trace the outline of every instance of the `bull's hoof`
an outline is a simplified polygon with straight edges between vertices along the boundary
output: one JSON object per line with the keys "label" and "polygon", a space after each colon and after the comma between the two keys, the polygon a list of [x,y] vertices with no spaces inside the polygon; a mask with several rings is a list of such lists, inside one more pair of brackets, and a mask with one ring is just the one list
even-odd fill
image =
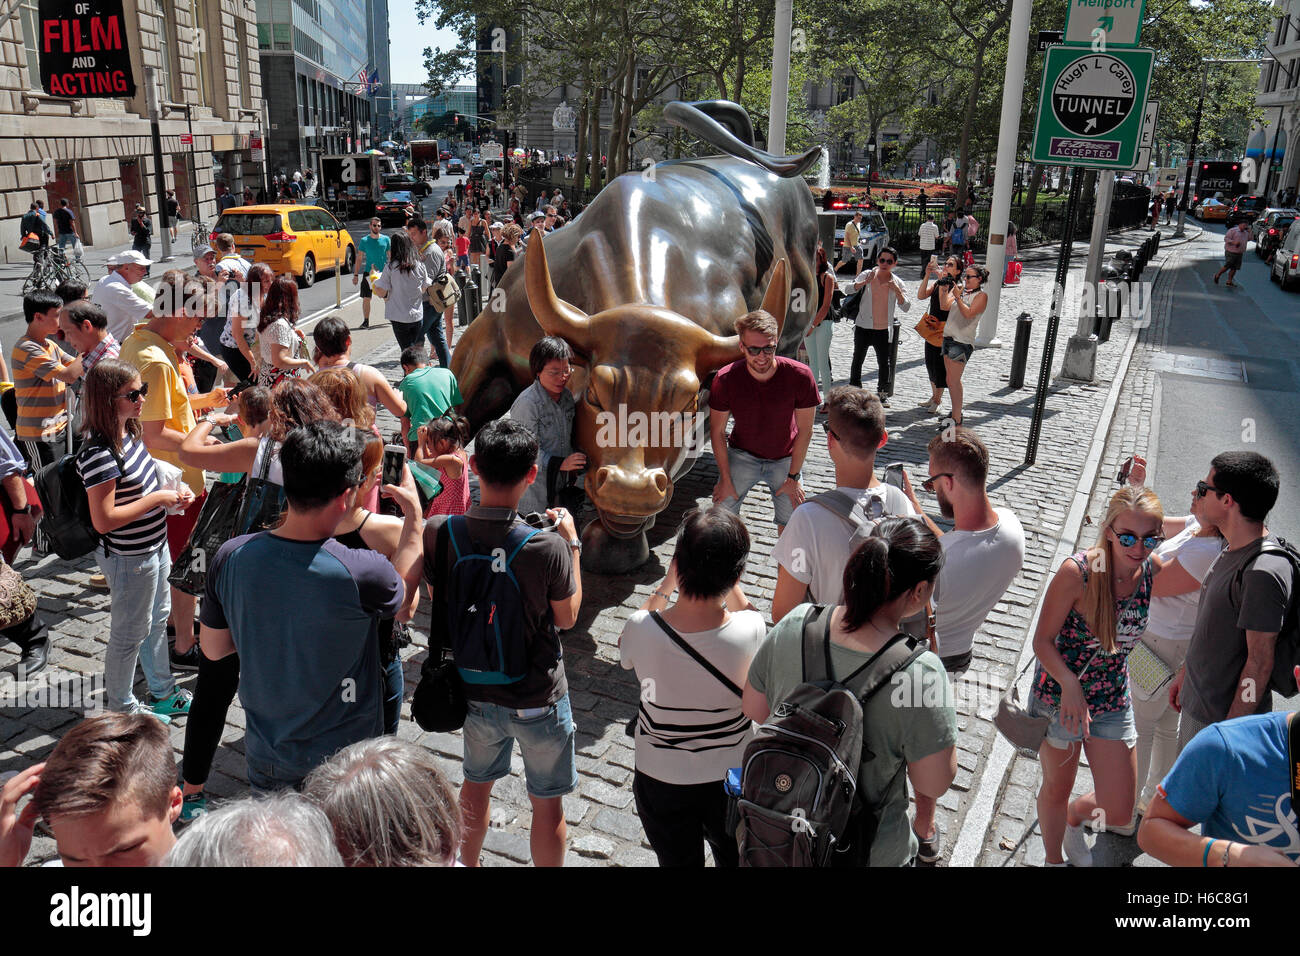
{"label": "bull's hoof", "polygon": [[613,536],[597,518],[590,522],[582,532],[583,549],[581,562],[583,573],[592,572],[602,574],[622,574],[632,571],[647,562],[649,558],[649,546],[645,527],[631,536]]}

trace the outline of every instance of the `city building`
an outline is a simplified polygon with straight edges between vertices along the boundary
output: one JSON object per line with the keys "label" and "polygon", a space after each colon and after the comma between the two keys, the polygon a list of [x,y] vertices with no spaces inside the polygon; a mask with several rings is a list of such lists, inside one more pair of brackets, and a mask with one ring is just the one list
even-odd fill
{"label": "city building", "polygon": [[20,0],[0,29],[0,250],[5,261],[25,261],[31,257],[17,248],[20,218],[38,198],[52,211],[66,198],[79,221],[83,242],[99,246],[129,242],[128,224],[136,204],[143,203],[152,217],[158,214],[152,141],[146,101],[145,67],[157,69],[161,91],[162,174],[167,188],[175,189],[183,215],[210,223],[215,217],[218,185],[241,195],[244,187],[257,191],[263,185],[263,166],[251,147],[263,129],[263,98],[254,13],[242,0],[124,0],[124,27],[135,96],[66,97],[48,95],[42,88],[39,46],[42,25],[37,0]]}
{"label": "city building", "polygon": [[1274,198],[1283,190],[1300,188],[1300,0],[1275,0],[1273,30],[1265,51],[1275,59],[1263,65],[1256,102],[1263,112],[1263,122],[1256,124],[1248,142],[1247,159],[1255,163],[1254,191],[1263,192],[1267,180],[1269,198]]}
{"label": "city building", "polygon": [[[461,135],[469,135],[473,133],[478,100],[478,91],[474,85],[461,85],[445,91],[437,96],[429,96],[424,86],[416,84],[404,84],[400,86],[419,93],[408,93],[401,105],[404,126],[407,132],[407,138],[420,138],[421,132],[416,130],[415,123],[428,114],[438,118],[450,112],[460,114],[462,118]],[[394,86],[395,92],[399,86]]]}
{"label": "city building", "polygon": [[[257,23],[262,75],[270,121],[267,148],[268,167],[272,176],[286,176],[310,168],[319,173],[320,156],[363,151],[371,146],[371,99],[358,93],[361,71],[370,69],[370,37],[367,0],[257,0]],[[387,40],[383,44],[386,60]]]}
{"label": "city building", "polygon": [[401,108],[395,104],[390,64],[390,40],[388,10],[388,0],[367,0],[368,46],[368,67],[375,74],[377,84],[371,95],[373,123],[373,139],[377,142],[393,139],[395,131],[401,128]]}

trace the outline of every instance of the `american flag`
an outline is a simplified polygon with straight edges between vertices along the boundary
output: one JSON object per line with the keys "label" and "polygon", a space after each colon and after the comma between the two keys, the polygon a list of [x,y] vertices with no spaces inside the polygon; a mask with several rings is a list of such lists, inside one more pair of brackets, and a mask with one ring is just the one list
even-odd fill
{"label": "american flag", "polygon": [[355,91],[358,96],[368,96],[373,94],[381,84],[378,76],[378,72],[377,68],[370,70],[364,67],[358,71],[357,78],[358,82]]}

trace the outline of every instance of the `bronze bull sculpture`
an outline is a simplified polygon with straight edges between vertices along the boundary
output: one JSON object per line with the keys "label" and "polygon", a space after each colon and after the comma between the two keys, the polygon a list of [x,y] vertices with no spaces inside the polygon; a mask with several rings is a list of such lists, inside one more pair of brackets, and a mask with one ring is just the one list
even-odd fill
{"label": "bronze bull sculpture", "polygon": [[[798,174],[818,158],[817,150],[799,157],[771,157],[746,143],[748,118],[732,104],[672,104],[666,115],[734,155],[670,161],[614,179],[573,223],[547,236],[535,231],[520,263],[513,264],[456,347],[452,363],[473,429],[506,412],[517,394],[533,382],[528,363],[529,350],[545,333],[565,338],[576,353],[578,370],[569,384],[577,403],[574,446],[588,455],[584,487],[600,518],[583,529],[585,568],[614,574],[642,564],[649,554],[645,533],[670,501],[676,481],[700,451],[689,423],[708,418],[701,391],[711,373],[741,356],[734,320],[760,306],[779,319],[779,353],[792,357],[817,306],[815,277],[816,213],[810,191]],[[731,134],[707,114],[719,116],[741,135]]]}

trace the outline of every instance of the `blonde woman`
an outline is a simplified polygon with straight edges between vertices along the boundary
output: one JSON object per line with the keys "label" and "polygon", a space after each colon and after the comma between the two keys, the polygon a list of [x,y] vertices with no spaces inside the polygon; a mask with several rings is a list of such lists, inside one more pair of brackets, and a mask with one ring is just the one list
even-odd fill
{"label": "blonde woman", "polygon": [[[1152,592],[1152,579],[1159,562],[1151,556],[1163,540],[1163,509],[1152,490],[1129,486],[1113,494],[1095,546],[1064,561],[1049,585],[1032,645],[1037,658],[1029,713],[1051,719],[1039,755],[1043,778],[1037,802],[1047,864],[1063,866],[1062,849],[1074,866],[1091,866],[1091,853],[1081,825],[1101,811],[1107,827],[1122,828],[1131,823],[1137,780],[1136,753],[1137,734],[1128,686],[1127,655],[1146,629]],[[1080,757],[1079,742],[1087,755],[1095,790],[1070,801]]]}
{"label": "blonde woman", "polygon": [[950,396],[951,407],[950,418],[954,425],[963,425],[963,407],[964,393],[962,377],[969,359],[973,353],[979,321],[987,305],[988,295],[981,289],[990,277],[986,269],[972,265],[964,268],[961,275],[962,282],[960,288],[942,289],[939,294],[940,305],[946,314],[944,335],[942,347],[946,382]]}

